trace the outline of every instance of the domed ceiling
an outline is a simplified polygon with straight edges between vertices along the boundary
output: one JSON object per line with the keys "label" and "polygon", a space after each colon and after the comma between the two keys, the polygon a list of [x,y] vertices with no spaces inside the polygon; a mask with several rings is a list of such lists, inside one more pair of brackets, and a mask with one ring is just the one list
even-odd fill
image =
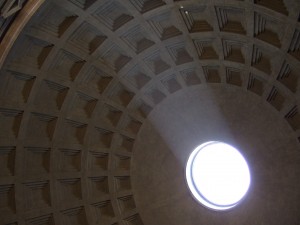
{"label": "domed ceiling", "polygon": [[[202,0],[49,0],[44,2],[21,32],[1,69],[0,86],[0,224],[13,225],[180,225],[282,224],[293,225],[300,224],[300,128],[299,99],[300,39],[300,2],[293,0]],[[252,181],[248,194],[238,206],[226,212],[218,212],[207,209],[193,199],[185,181],[185,166],[189,155],[199,144],[211,140],[220,140],[236,146],[246,158],[250,168]]]}

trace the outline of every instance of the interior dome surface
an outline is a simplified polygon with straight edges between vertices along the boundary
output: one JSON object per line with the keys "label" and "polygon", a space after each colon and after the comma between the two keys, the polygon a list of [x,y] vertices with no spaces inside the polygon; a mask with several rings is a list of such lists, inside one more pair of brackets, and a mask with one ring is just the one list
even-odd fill
{"label": "interior dome surface", "polygon": [[[0,224],[9,225],[211,225],[219,224],[226,225],[266,225],[298,224],[300,220],[300,117],[299,109],[300,91],[299,75],[300,67],[300,2],[293,0],[203,0],[27,0],[6,31],[3,23],[0,51]],[[185,167],[191,151],[200,144],[212,140],[218,140],[231,144],[239,149],[248,162],[251,174],[251,186],[247,195],[238,206],[225,212],[211,211],[197,203],[192,197],[185,180]]]}

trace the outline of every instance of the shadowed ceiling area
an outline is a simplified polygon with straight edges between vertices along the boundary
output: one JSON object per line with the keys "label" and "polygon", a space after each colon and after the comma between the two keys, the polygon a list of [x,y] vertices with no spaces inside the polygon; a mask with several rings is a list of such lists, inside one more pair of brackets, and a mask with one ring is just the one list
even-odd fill
{"label": "shadowed ceiling area", "polygon": [[[300,29],[300,2],[296,0],[148,0],[47,0],[40,7],[19,34],[0,71],[0,225],[223,225],[283,225],[295,225],[300,223],[300,115],[299,109]],[[209,140],[220,140],[238,147],[249,163],[252,179],[248,194],[237,207],[227,212],[216,212],[199,205],[189,192],[185,179],[185,166],[189,155],[195,147]]]}

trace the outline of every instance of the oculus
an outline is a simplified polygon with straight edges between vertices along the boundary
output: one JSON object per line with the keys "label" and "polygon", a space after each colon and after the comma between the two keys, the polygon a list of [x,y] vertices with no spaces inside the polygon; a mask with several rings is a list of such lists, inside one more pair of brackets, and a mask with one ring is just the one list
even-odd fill
{"label": "oculus", "polygon": [[211,141],[202,144],[195,149],[190,155],[186,167],[186,178],[188,186],[194,198],[206,207],[215,210],[227,210],[232,208],[239,204],[245,196],[249,188],[251,181],[250,171],[247,163],[244,157],[237,149],[230,145],[219,141]]}

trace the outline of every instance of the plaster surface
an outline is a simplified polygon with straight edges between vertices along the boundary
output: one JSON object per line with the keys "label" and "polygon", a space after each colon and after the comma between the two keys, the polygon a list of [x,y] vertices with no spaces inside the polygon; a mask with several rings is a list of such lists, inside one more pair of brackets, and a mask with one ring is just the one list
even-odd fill
{"label": "plaster surface", "polygon": [[[300,183],[296,181],[300,173],[300,158],[296,148],[297,142],[290,138],[291,129],[286,122],[280,120],[277,112],[254,95],[243,91],[238,88],[227,88],[221,84],[204,87],[197,86],[177,93],[168,98],[158,106],[150,115],[148,119],[143,125],[134,147],[134,155],[132,163],[132,180],[137,206],[146,225],[162,224],[160,225],[175,224],[191,225],[200,224],[296,224],[300,218],[297,214],[300,205],[299,200],[299,193]],[[252,177],[251,186],[244,200],[236,207],[227,212],[215,212],[202,206],[192,197],[185,180],[185,164],[190,153],[198,145],[209,140],[220,140],[231,144],[239,149],[248,162]]]}

